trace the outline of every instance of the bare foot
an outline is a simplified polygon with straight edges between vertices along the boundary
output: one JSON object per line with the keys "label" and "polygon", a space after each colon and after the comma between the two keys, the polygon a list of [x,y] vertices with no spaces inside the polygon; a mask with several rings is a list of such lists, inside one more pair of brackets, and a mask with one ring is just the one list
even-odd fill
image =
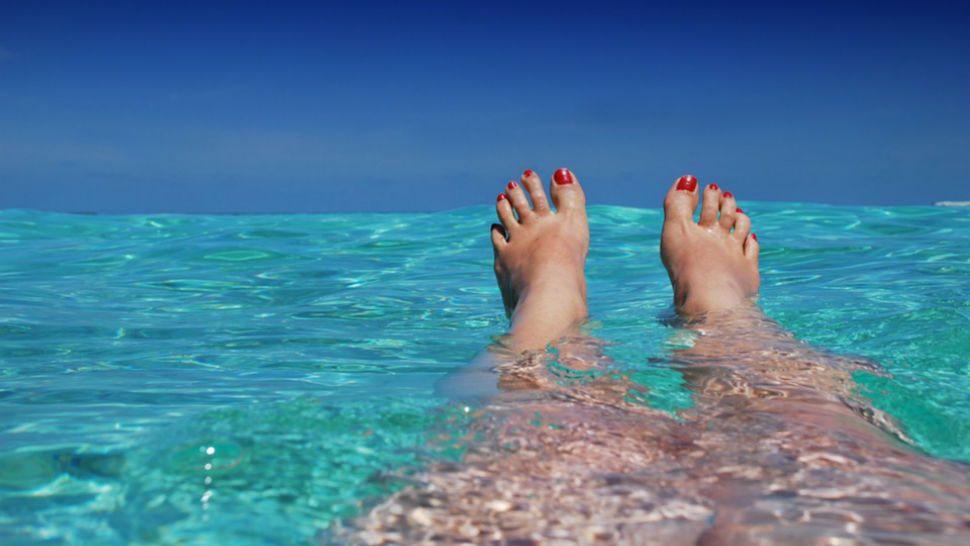
{"label": "bare foot", "polygon": [[[575,175],[567,169],[558,169],[553,177],[550,192],[556,211],[551,210],[540,179],[532,170],[525,170],[518,183],[510,180],[504,193],[498,196],[496,206],[501,224],[493,224],[491,235],[495,255],[494,268],[507,313],[511,317],[510,344],[516,350],[544,348],[548,343],[570,332],[587,314],[584,266],[589,244],[589,233],[585,207],[585,196]],[[533,202],[530,207],[527,192]]]}
{"label": "bare foot", "polygon": [[670,278],[674,293],[675,306],[682,314],[693,315],[734,308],[756,295],[760,284],[758,265],[759,246],[756,235],[750,232],[750,220],[737,205],[730,191],[722,193],[715,183],[705,187],[699,222],[694,222],[693,215],[699,200],[697,179],[689,174],[678,179],[669,190],[664,203],[665,217],[661,242],[661,256]]}

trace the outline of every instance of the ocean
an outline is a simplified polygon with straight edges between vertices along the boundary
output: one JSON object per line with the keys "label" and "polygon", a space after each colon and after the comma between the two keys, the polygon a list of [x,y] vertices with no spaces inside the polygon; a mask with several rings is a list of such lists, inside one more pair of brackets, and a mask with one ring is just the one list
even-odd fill
{"label": "ocean", "polygon": [[[4,544],[303,544],[326,541],[433,464],[462,465],[474,437],[465,433],[481,412],[435,395],[435,382],[466,364],[504,332],[507,322],[492,272],[489,231],[494,209],[485,206],[423,214],[206,215],[77,215],[18,210],[0,211],[0,542]],[[767,315],[803,341],[836,354],[875,361],[884,373],[851,372],[856,394],[896,421],[915,449],[932,457],[970,463],[970,209],[957,207],[837,207],[809,204],[744,202],[761,244],[762,291],[758,302]],[[658,256],[661,211],[594,205],[589,210],[592,243],[587,267],[590,319],[585,332],[600,341],[613,369],[645,387],[636,403],[675,417],[693,406],[692,394],[671,356],[683,331],[671,318],[669,282]]]}

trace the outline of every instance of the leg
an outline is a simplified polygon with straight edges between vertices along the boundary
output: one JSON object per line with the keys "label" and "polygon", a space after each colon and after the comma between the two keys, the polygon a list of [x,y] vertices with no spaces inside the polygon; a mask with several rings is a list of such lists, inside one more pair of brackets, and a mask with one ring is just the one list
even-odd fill
{"label": "leg", "polygon": [[[760,281],[758,266],[759,245],[748,217],[737,205],[733,195],[710,183],[701,191],[694,176],[684,176],[673,184],[665,200],[665,216],[661,244],[661,257],[672,283],[675,305],[689,328],[698,334],[691,349],[677,352],[676,356],[685,363],[685,372],[701,395],[748,393],[743,399],[772,399],[826,401],[841,407],[852,394],[853,386],[849,372],[863,368],[873,371],[877,367],[827,354],[798,341],[763,314],[754,303]],[[702,200],[699,222],[692,215]]]}
{"label": "leg", "polygon": [[674,352],[674,358],[695,394],[696,409],[687,421],[698,434],[697,446],[714,446],[698,455],[695,464],[717,477],[708,481],[702,493],[718,505],[717,517],[699,540],[698,544],[813,543],[828,537],[905,537],[906,543],[952,543],[941,539],[952,535],[954,544],[967,541],[966,499],[970,494],[965,467],[925,457],[900,440],[905,438],[891,420],[857,397],[850,372],[862,368],[876,370],[869,364],[831,355],[800,342],[761,313],[753,301],[759,286],[757,238],[750,231],[750,221],[731,196],[712,184],[704,188],[699,222],[692,218],[699,201],[697,180],[684,176],[672,186],[666,198],[661,254],[673,287],[675,304],[686,325],[696,333],[692,348]]}
{"label": "leg", "polygon": [[[665,217],[661,242],[661,257],[672,283],[675,305],[689,327],[698,334],[691,349],[676,352],[688,381],[698,394],[699,404],[720,404],[728,397],[734,405],[766,405],[773,411],[789,410],[802,412],[796,403],[807,402],[830,413],[852,413],[855,394],[850,372],[863,368],[873,371],[877,367],[827,354],[798,341],[763,314],[753,302],[760,284],[758,268],[759,245],[748,217],[738,206],[732,194],[711,183],[701,190],[695,177],[687,175],[672,184],[665,200]],[[699,221],[695,222],[693,216],[701,200]]]}

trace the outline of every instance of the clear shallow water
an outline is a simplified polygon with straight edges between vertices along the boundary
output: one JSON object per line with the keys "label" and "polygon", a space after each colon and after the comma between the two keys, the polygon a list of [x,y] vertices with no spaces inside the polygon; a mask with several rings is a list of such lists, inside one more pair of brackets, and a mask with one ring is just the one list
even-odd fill
{"label": "clear shallow water", "polygon": [[[433,214],[282,216],[80,216],[18,211],[0,211],[0,533],[2,544],[206,544],[297,544],[361,510],[363,503],[402,487],[409,471],[430,458],[459,458],[462,452],[434,439],[463,435],[466,417],[431,394],[434,381],[473,358],[506,324],[491,274],[487,230],[494,214],[487,206]],[[896,417],[921,449],[939,457],[970,460],[970,210],[944,208],[838,208],[809,205],[746,203],[762,243],[763,309],[800,338],[839,353],[861,355],[880,363],[893,377],[857,373],[854,378],[875,406]],[[663,322],[671,294],[657,255],[660,211],[591,207],[592,244],[588,272],[593,334],[612,343],[605,349],[616,365],[649,388],[641,403],[671,412],[692,403],[679,373],[663,363],[679,332]]]}

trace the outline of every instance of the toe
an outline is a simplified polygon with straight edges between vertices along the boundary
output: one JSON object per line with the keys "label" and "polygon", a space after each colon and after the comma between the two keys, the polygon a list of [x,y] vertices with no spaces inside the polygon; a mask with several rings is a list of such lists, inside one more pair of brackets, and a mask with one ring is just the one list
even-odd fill
{"label": "toe", "polygon": [[511,232],[518,224],[506,194],[502,193],[497,196],[496,208],[498,217],[505,228],[507,232]]}
{"label": "toe", "polygon": [[734,196],[729,192],[723,192],[720,204],[720,214],[719,223],[722,228],[729,231],[735,226],[737,204]]}
{"label": "toe", "polygon": [[665,218],[665,222],[691,222],[693,219],[693,213],[696,208],[698,199],[697,190],[697,178],[691,175],[684,175],[674,182],[667,194],[664,202]]}
{"label": "toe", "polygon": [[551,185],[551,196],[558,212],[585,211],[585,196],[581,186],[576,176],[569,169],[561,168],[555,172]]}
{"label": "toe", "polygon": [[745,240],[743,249],[745,257],[757,263],[760,250],[760,245],[755,233],[750,233]]}
{"label": "toe", "polygon": [[550,213],[550,208],[544,191],[542,182],[539,176],[531,169],[527,169],[523,174],[521,178],[522,184],[529,194],[533,205],[533,211],[539,215],[544,215]]}
{"label": "toe", "polygon": [[503,250],[508,243],[507,238],[507,233],[503,225],[499,224],[492,224],[491,229],[491,240],[493,245],[493,249],[497,255],[502,250]]}
{"label": "toe", "polygon": [[531,209],[527,198],[524,192],[517,182],[510,180],[507,184],[505,193],[518,216],[520,222],[528,221],[534,215]]}
{"label": "toe", "polygon": [[701,206],[701,210],[699,224],[705,227],[712,227],[717,224],[721,193],[719,187],[714,183],[708,184],[703,194],[703,202]]}
{"label": "toe", "polygon": [[741,208],[736,208],[736,215],[734,227],[733,237],[743,244],[750,231],[751,223],[750,219]]}

